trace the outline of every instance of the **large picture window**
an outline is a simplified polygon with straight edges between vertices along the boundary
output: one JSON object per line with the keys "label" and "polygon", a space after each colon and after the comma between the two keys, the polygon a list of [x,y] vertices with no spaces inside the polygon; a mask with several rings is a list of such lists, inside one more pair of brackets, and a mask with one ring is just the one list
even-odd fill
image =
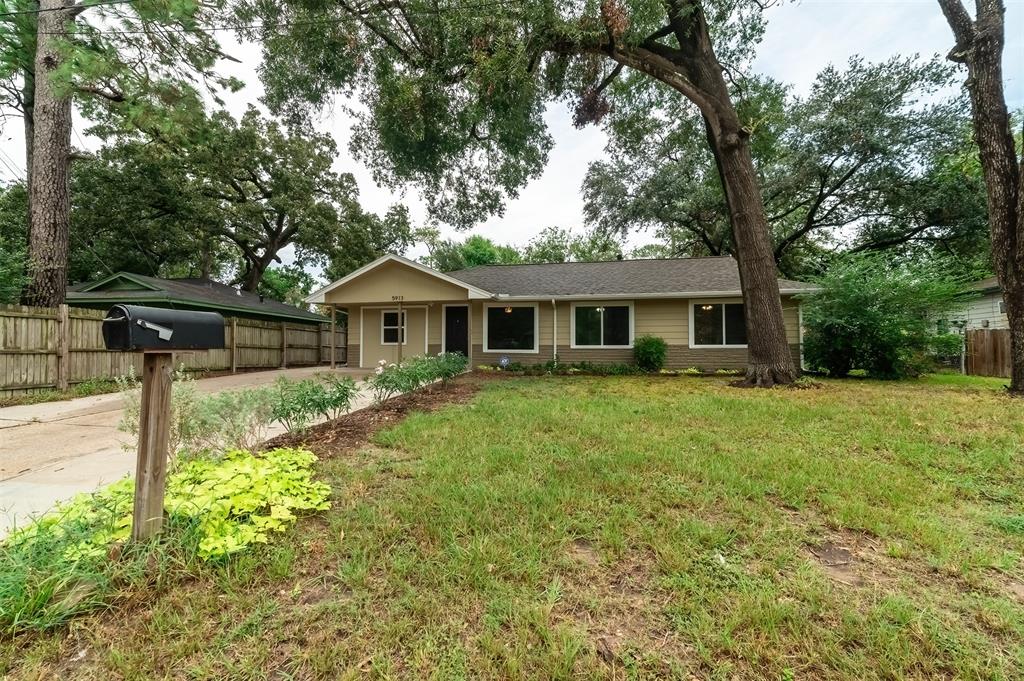
{"label": "large picture window", "polygon": [[632,328],[631,319],[632,309],[630,305],[573,305],[573,347],[630,347],[632,343]]}
{"label": "large picture window", "polygon": [[397,345],[400,337],[403,345],[406,341],[405,337],[406,315],[404,311],[400,312],[397,310],[386,310],[382,312],[381,321],[381,341],[383,345]]}
{"label": "large picture window", "polygon": [[494,306],[485,308],[485,352],[537,352],[537,308],[533,305],[519,306]]}
{"label": "large picture window", "polygon": [[695,347],[703,346],[744,347],[747,343],[743,303],[692,303],[691,344]]}

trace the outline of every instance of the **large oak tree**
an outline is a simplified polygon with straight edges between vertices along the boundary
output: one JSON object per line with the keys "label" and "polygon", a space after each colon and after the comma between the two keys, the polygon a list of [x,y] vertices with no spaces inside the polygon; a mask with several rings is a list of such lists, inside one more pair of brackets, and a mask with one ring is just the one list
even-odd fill
{"label": "large oak tree", "polygon": [[265,45],[263,76],[269,105],[302,116],[310,103],[325,104],[333,92],[358,90],[364,105],[353,149],[370,162],[381,181],[420,183],[436,215],[455,224],[468,224],[501,208],[504,199],[541,171],[551,144],[542,116],[549,100],[575,99],[577,124],[596,122],[611,108],[609,84],[625,72],[632,73],[636,91],[656,86],[673,89],[699,110],[728,203],[746,311],[749,345],[748,384],[765,386],[793,380],[798,372],[786,341],[771,240],[749,144],[750,131],[741,124],[726,78],[745,59],[763,28],[760,4],[752,0],[611,0],[566,3],[552,0],[524,0],[515,3],[439,2],[432,0],[340,0],[329,2],[252,0],[240,15],[242,23],[261,17],[264,27],[251,33]]}
{"label": "large oak tree", "polygon": [[1002,0],[976,0],[973,18],[960,0],[937,0],[952,30],[956,43],[947,58],[967,68],[966,87],[971,99],[975,135],[986,185],[993,263],[1003,294],[1010,328],[1012,373],[1010,391],[1024,396],[1024,156],[1018,155],[1004,92],[1002,63],[1005,40],[1005,7]]}
{"label": "large oak tree", "polygon": [[[970,125],[966,99],[939,96],[953,83],[953,69],[937,59],[896,58],[875,64],[854,57],[845,69],[829,66],[820,72],[807,94],[800,95],[771,79],[749,78],[736,85],[740,119],[751,132],[751,147],[761,183],[777,264],[785,275],[795,279],[820,270],[837,250],[891,250],[903,255],[955,256],[965,270],[985,267],[988,251],[983,185],[969,161],[974,149],[966,133]],[[734,247],[727,208],[713,156],[697,135],[704,122],[672,97],[652,96],[622,103],[607,117],[608,155],[590,165],[584,185],[585,214],[596,230],[608,234],[653,230],[666,256],[732,254]]]}

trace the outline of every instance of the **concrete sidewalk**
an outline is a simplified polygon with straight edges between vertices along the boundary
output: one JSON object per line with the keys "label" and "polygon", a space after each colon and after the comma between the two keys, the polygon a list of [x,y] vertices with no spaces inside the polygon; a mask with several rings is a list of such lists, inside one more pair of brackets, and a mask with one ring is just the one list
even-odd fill
{"label": "concrete sidewalk", "polygon": [[[32,516],[47,511],[56,503],[134,473],[135,453],[124,449],[129,436],[116,430],[122,414],[122,397],[115,393],[64,401],[0,408],[0,538],[17,525],[23,525]],[[269,384],[281,376],[296,379],[306,378],[318,372],[329,372],[329,368],[310,367],[247,373],[197,380],[196,385],[201,392],[210,393]],[[334,371],[361,379],[368,372],[339,368]],[[362,392],[352,409],[362,408],[369,403],[369,396]],[[285,432],[281,425],[276,424],[267,432],[269,437]]]}

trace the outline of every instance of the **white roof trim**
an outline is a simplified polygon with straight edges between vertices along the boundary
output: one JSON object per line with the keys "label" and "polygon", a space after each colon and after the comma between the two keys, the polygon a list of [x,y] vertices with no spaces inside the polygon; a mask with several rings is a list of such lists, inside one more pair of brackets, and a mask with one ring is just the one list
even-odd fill
{"label": "white roof trim", "polygon": [[398,255],[388,254],[319,289],[308,296],[304,302],[314,304],[322,304],[326,302],[325,297],[327,293],[375,269],[384,263],[394,261],[467,290],[469,294],[469,299],[487,299],[494,298],[493,294],[431,268]]}

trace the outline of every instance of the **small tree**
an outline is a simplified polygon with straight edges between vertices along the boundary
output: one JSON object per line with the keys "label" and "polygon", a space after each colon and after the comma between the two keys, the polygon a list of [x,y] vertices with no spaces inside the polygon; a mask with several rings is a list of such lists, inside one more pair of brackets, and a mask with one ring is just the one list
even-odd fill
{"label": "small tree", "polygon": [[846,376],[853,369],[863,369],[876,378],[897,378],[918,375],[928,366],[927,356],[937,327],[937,321],[965,300],[965,282],[949,275],[935,264],[903,263],[895,264],[878,255],[847,255],[836,262],[818,282],[822,290],[804,297],[803,319],[806,330],[804,346],[806,360],[810,366],[837,377]]}

